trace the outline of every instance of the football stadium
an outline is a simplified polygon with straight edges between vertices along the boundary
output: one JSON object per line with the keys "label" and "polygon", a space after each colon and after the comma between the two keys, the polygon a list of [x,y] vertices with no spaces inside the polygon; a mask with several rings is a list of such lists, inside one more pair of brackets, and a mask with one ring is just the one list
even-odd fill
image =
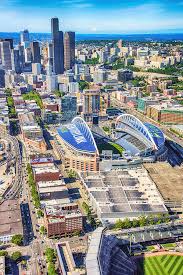
{"label": "football stadium", "polygon": [[154,156],[158,160],[166,160],[167,156],[167,149],[165,146],[165,137],[162,131],[156,126],[152,124],[148,123],[142,123],[139,119],[132,115],[128,114],[123,114],[118,117],[116,121],[115,136],[115,142],[120,145],[124,148],[126,152],[133,156],[137,155],[145,157]]}
{"label": "football stadium", "polygon": [[61,125],[57,130],[56,140],[59,153],[60,151],[61,158],[66,169],[73,169],[79,171],[99,171],[99,167],[100,159],[102,159],[103,153],[102,155],[103,150],[106,152],[112,151],[114,155],[121,159],[128,156],[133,159],[133,157],[147,158],[151,158],[151,161],[159,160],[157,161],[166,160],[167,156],[167,149],[165,145],[165,138],[163,132],[157,127],[148,123],[142,123],[140,120],[133,116],[128,114],[122,114],[117,118],[115,128],[111,137],[108,137],[101,128],[97,126],[97,131],[93,128],[91,129],[81,117],[75,117],[69,124]]}

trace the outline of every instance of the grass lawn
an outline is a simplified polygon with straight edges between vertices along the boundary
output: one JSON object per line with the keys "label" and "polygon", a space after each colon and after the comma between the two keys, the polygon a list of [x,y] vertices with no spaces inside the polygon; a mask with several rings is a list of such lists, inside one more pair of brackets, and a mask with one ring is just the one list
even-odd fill
{"label": "grass lawn", "polygon": [[166,244],[162,244],[160,245],[164,248],[175,248],[176,246],[176,244],[174,243],[164,243]]}
{"label": "grass lawn", "polygon": [[169,255],[164,255],[162,256],[158,256],[150,257],[138,260],[138,265],[139,273],[142,275],[182,275],[183,273],[183,257],[179,256]]}
{"label": "grass lawn", "polygon": [[102,153],[102,150],[112,150],[114,154],[119,154],[121,155],[124,150],[120,145],[110,142],[106,143],[108,142],[102,141],[104,142],[97,143],[97,148],[98,146],[99,153]]}

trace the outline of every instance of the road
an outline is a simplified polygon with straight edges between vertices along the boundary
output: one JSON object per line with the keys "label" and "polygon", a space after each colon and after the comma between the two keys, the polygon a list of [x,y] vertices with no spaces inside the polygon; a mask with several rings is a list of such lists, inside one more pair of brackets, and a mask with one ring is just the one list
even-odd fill
{"label": "road", "polygon": [[26,149],[24,144],[25,143],[21,142],[22,148],[22,157],[24,161],[22,167],[23,180],[22,181],[22,188],[21,209],[23,213],[23,224],[25,239],[25,245],[28,245],[29,247],[30,252],[31,256],[29,263],[29,265],[32,275],[43,274],[47,274],[47,270],[46,265],[45,258],[43,254],[46,247],[45,247],[43,238],[40,234],[37,225],[38,223],[36,215],[36,210],[33,204],[31,197],[30,189],[28,183],[27,173],[26,169],[28,157],[26,153]]}
{"label": "road", "polygon": [[[11,185],[8,189],[4,194],[2,201],[1,199],[1,204],[4,200],[8,199],[12,199],[16,198],[19,193],[21,188],[22,188],[22,153],[21,146],[17,138],[13,137],[9,135],[5,135],[7,136],[3,136],[2,138],[7,140],[11,145],[11,150],[12,154],[10,154],[11,160],[13,159],[14,159],[15,167],[15,177]],[[9,158],[7,164],[10,160],[10,159]]]}

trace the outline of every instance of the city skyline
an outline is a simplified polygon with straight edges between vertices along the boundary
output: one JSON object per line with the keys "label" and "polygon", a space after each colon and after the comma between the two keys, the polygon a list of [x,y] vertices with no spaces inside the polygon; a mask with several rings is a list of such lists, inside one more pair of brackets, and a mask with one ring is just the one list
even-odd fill
{"label": "city skyline", "polygon": [[0,32],[16,32],[21,30],[27,28],[32,32],[50,32],[50,18],[56,16],[62,19],[60,23],[60,29],[64,31],[67,30],[73,30],[79,33],[107,33],[111,34],[118,33],[145,33],[150,32],[154,33],[163,32],[181,32],[183,29],[183,20],[182,16],[183,8],[183,1],[181,0],[174,2],[167,0],[158,1],[154,0],[138,0],[140,1],[133,0],[125,1],[117,0],[112,3],[108,0],[104,1],[90,0],[58,0],[53,3],[47,0],[38,2],[34,0],[30,2],[21,0],[2,0],[0,4]]}

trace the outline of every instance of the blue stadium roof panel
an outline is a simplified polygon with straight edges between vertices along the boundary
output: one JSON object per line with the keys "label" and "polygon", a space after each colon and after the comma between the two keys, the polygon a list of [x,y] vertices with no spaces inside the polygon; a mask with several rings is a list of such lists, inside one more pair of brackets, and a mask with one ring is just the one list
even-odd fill
{"label": "blue stadium roof panel", "polygon": [[148,130],[152,137],[157,147],[158,148],[159,148],[164,144],[165,140],[165,138],[163,132],[156,126],[149,123],[144,123],[144,124]]}
{"label": "blue stadium roof panel", "polygon": [[62,126],[60,126],[57,130],[58,133],[63,140],[70,146],[76,150],[91,153],[96,153],[97,150],[93,141],[92,133],[83,127],[77,127],[77,124],[72,123]]}

